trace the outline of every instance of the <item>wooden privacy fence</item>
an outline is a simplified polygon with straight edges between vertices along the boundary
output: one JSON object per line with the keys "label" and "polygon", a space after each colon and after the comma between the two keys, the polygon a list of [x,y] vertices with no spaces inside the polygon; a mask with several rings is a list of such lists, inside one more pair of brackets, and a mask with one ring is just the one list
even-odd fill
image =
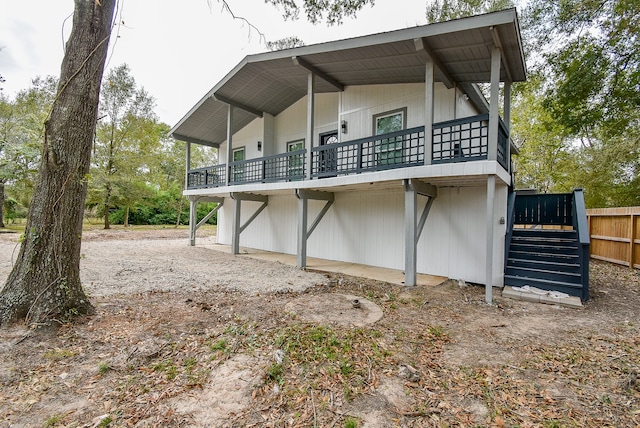
{"label": "wooden privacy fence", "polygon": [[587,210],[589,233],[591,239],[590,250],[592,258],[620,264],[640,269],[640,207],[625,207],[623,208],[604,208]]}

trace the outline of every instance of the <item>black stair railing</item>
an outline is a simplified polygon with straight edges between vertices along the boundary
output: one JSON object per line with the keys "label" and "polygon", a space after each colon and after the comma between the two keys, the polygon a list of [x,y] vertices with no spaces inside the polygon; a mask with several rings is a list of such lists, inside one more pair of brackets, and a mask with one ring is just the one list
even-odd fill
{"label": "black stair railing", "polygon": [[582,273],[581,275],[583,288],[582,287],[583,293],[582,300],[587,300],[589,296],[588,294],[589,276],[590,244],[589,228],[588,225],[586,211],[586,206],[584,200],[584,194],[581,188],[573,191],[573,206],[572,213],[574,228],[577,231],[579,244],[579,255]]}
{"label": "black stair railing", "polygon": [[572,193],[552,194],[520,194],[513,192],[509,195],[507,207],[507,227],[505,241],[505,269],[508,264],[509,253],[515,225],[535,227],[540,226],[567,226],[572,228],[577,234],[581,275],[581,299],[587,301],[589,296],[589,271],[590,243],[583,189],[576,189]]}

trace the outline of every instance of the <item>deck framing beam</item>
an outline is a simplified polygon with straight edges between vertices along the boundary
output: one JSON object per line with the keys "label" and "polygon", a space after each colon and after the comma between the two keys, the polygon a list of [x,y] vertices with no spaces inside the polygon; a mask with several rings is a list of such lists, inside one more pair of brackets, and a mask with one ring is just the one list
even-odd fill
{"label": "deck framing beam", "polygon": [[[232,224],[232,244],[231,246],[232,254],[239,254],[240,240],[240,235],[251,223],[268,205],[268,196],[249,193],[237,192],[231,192],[230,194],[231,198],[235,201],[234,206],[234,214]],[[263,203],[260,206],[242,226],[241,223],[241,209],[242,201],[250,201]]]}
{"label": "deck framing beam", "polygon": [[217,94],[213,94],[213,98],[219,101],[235,107],[242,110],[250,113],[258,117],[263,117],[264,112],[233,100],[224,96]]}
{"label": "deck framing beam", "polygon": [[[297,247],[297,266],[300,268],[306,268],[307,262],[307,243],[308,239],[333,204],[335,199],[334,194],[329,192],[316,191],[303,189],[296,189],[295,193],[298,200],[298,224]],[[315,200],[326,201],[324,206],[313,221],[312,225],[308,229],[308,199]]]}
{"label": "deck framing beam", "polygon": [[454,88],[455,80],[448,70],[437,55],[433,51],[428,44],[425,38],[415,38],[414,41],[415,47],[417,52],[423,52],[433,63],[437,67],[441,74],[443,78],[443,82],[445,86],[449,89]]}
{"label": "deck framing beam", "polygon": [[292,59],[293,63],[304,68],[333,86],[341,92],[344,91],[345,87],[344,84],[308,62],[303,58],[299,56],[293,56]]}
{"label": "deck framing beam", "polygon": [[[403,184],[405,195],[405,286],[415,286],[417,283],[417,245],[433,203],[437,195],[437,188],[433,185],[412,179],[404,179]],[[428,198],[419,220],[417,215],[418,211],[417,197],[419,194]]]}

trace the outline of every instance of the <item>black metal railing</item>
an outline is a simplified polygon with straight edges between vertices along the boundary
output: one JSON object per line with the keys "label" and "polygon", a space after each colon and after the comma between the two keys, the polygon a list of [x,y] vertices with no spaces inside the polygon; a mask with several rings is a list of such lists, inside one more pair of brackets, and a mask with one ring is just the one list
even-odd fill
{"label": "black metal railing", "polygon": [[484,114],[466,118],[451,120],[434,124],[433,127],[433,139],[432,164],[443,163],[461,162],[487,159],[488,145],[488,126],[489,114]]}
{"label": "black metal railing", "polygon": [[233,162],[231,165],[230,184],[242,184],[259,182],[263,183],[281,181],[290,181],[301,180],[305,178],[305,167],[306,149],[300,150],[253,159]]}
{"label": "black metal railing", "polygon": [[[311,177],[319,178],[424,165],[425,160],[424,143],[424,127],[417,127],[406,130],[339,143],[313,147],[311,151]],[[207,187],[216,187],[226,185],[226,174],[229,173],[229,184],[266,183],[271,182],[304,180],[306,176],[306,149],[242,161],[232,162],[228,171],[226,165],[220,165],[188,171],[187,189],[193,189]],[[433,125],[433,141],[431,159],[433,164],[484,160],[488,159],[488,132],[489,114],[483,114],[470,117],[437,123]],[[508,141],[506,127],[500,119],[498,130],[497,160],[507,171],[509,163]]]}
{"label": "black metal railing", "polygon": [[187,188],[191,189],[213,187],[217,187],[226,184],[226,165],[222,165],[217,165],[191,170],[187,173]]}
{"label": "black metal railing", "polygon": [[339,175],[353,174],[370,171],[376,171],[414,166],[424,164],[424,127],[417,127],[411,129],[339,143],[321,146],[312,148],[312,177],[323,178]]}

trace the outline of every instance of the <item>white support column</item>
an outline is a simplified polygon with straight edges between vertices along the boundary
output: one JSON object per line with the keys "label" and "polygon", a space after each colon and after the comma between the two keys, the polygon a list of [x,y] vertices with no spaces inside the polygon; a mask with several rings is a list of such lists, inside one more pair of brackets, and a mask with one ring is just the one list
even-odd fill
{"label": "white support column", "polygon": [[306,179],[311,180],[312,158],[312,152],[314,131],[315,95],[315,75],[311,71],[308,75],[308,91],[307,95],[308,99],[307,108],[307,130],[305,144],[307,150],[306,163]]}
{"label": "white support column", "polygon": [[239,248],[241,221],[241,207],[242,201],[239,199],[234,199],[233,213],[232,226],[232,238],[231,253],[235,255],[239,254]]}
{"label": "white support column", "polygon": [[498,127],[499,125],[499,94],[500,76],[501,54],[499,47],[493,47],[491,53],[491,76],[490,99],[488,146],[487,160],[497,160]]}
{"label": "white support column", "polygon": [[[511,81],[507,80],[504,83],[504,101],[503,112],[504,118],[503,118],[507,133],[507,145],[505,154],[508,168],[508,172],[511,173],[511,143],[510,132],[511,124],[510,120],[511,112],[510,114],[511,96]],[[511,184],[514,185],[514,183]]]}
{"label": "white support column", "polygon": [[417,194],[414,188],[411,187],[409,180],[404,179],[405,195],[405,280],[405,286],[415,286],[417,281],[417,247],[416,243],[417,217]]}
{"label": "white support column", "polygon": [[306,268],[307,248],[307,234],[308,222],[307,218],[308,210],[308,199],[298,197],[298,228],[297,245],[298,249],[297,254],[297,268]]}
{"label": "white support column", "polygon": [[233,111],[234,107],[230,104],[228,105],[227,126],[227,161],[226,185],[229,186],[231,179],[232,169],[231,164],[233,161],[233,148],[232,150],[233,141],[232,143],[233,130],[232,126],[233,122]]}
{"label": "white support column", "polygon": [[184,189],[188,189],[188,185],[189,181],[188,179],[189,175],[189,172],[191,168],[191,143],[187,142],[186,145],[186,161],[185,159],[186,164],[185,177]]}
{"label": "white support column", "polygon": [[489,175],[487,182],[487,196],[486,241],[486,274],[485,297],[486,303],[491,304],[492,300],[493,272],[494,231],[495,215],[495,194],[496,180],[495,175]]}
{"label": "white support column", "polygon": [[190,246],[195,246],[196,241],[197,209],[197,198],[189,198],[190,204],[189,228],[190,240]]}
{"label": "white support column", "polygon": [[424,164],[429,166],[432,162],[433,131],[434,115],[434,86],[435,82],[434,71],[434,65],[433,61],[430,57],[426,59],[425,70],[425,116],[424,151]]}

